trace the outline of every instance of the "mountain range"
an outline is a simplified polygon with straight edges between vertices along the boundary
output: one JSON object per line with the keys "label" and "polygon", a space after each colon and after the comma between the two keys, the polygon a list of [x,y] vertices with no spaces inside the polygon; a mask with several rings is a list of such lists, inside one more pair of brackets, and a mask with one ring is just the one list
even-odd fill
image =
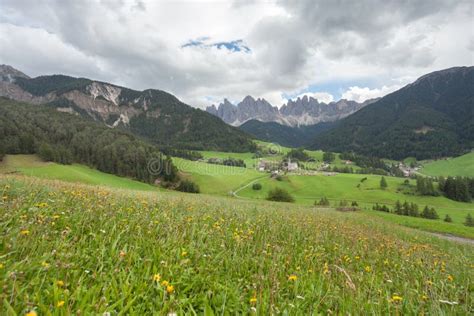
{"label": "mountain range", "polygon": [[336,102],[326,103],[320,102],[316,99],[305,95],[294,100],[290,100],[280,108],[272,105],[269,102],[262,98],[255,99],[251,96],[247,96],[235,106],[225,98],[223,103],[217,106],[213,105],[206,108],[206,111],[221,118],[223,121],[233,126],[239,126],[250,120],[257,120],[263,122],[275,122],[283,125],[295,127],[297,126],[312,125],[323,122],[331,122],[339,120],[378,100],[373,99],[360,103],[343,99]]}
{"label": "mountain range", "polygon": [[461,154],[474,148],[474,67],[456,67],[434,72],[421,77],[414,82],[384,97],[342,120],[332,129],[316,136],[310,148],[328,150],[339,152],[351,151],[363,154],[395,159],[402,159],[408,157],[414,157],[421,159],[447,157]]}
{"label": "mountain range", "polygon": [[239,152],[252,150],[255,146],[248,134],[234,127],[228,125],[218,118],[204,111],[192,107],[180,101],[173,95],[163,91],[154,89],[138,91],[115,85],[85,78],[77,78],[61,75],[40,76],[32,78],[8,65],[0,65],[0,96],[33,104],[43,104],[54,108],[59,111],[82,116],[102,123],[112,128],[124,129],[163,147],[182,148],[200,150],[206,149],[210,150],[235,151]]}

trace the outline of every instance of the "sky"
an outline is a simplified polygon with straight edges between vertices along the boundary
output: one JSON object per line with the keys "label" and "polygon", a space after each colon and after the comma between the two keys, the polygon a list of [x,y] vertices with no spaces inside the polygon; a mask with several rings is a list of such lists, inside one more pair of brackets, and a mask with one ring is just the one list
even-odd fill
{"label": "sky", "polygon": [[337,101],[342,98],[361,102],[368,99],[385,95],[398,89],[427,73],[455,66],[474,66],[474,0],[387,0],[383,1],[345,0],[214,1],[104,0],[89,1],[85,0],[0,0],[0,64],[8,64],[33,77],[48,74],[63,74],[109,82],[139,90],[153,88],[168,91],[190,105],[202,108],[227,98],[235,103],[247,95],[264,98],[277,107],[289,100],[304,95],[312,96],[323,102]]}

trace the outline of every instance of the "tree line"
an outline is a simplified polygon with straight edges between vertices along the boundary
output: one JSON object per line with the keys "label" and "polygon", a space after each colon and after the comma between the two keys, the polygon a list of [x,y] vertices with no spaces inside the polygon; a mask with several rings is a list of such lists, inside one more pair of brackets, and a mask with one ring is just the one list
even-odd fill
{"label": "tree line", "polygon": [[[416,189],[418,194],[423,195],[435,196],[439,196],[441,191],[447,198],[453,200],[463,202],[471,202],[474,197],[474,178],[464,177],[440,177],[436,179],[428,178],[420,176],[417,176],[416,181]],[[436,188],[435,184],[435,180],[437,180],[438,188]]]}
{"label": "tree line", "polygon": [[143,182],[152,183],[158,178],[166,182],[172,183],[179,180],[177,168],[173,164],[170,157],[165,155],[155,146],[148,144],[127,132],[106,127],[101,124],[41,106],[34,106],[0,98],[0,152],[7,154],[37,154],[45,160],[64,164],[81,163],[104,172],[132,178]]}

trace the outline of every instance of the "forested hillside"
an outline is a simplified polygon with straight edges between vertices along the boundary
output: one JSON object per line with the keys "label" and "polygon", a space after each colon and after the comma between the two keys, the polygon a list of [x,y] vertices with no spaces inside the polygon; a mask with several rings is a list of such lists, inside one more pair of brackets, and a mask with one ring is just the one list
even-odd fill
{"label": "forested hillside", "polygon": [[457,67],[436,72],[423,76],[415,82],[387,96],[342,120],[337,127],[318,136],[310,148],[314,148],[341,152],[352,151],[363,154],[396,159],[401,159],[407,157],[414,157],[421,159],[458,155],[468,151],[474,147],[474,67]]}
{"label": "forested hillside", "polygon": [[61,75],[43,76],[32,78],[25,76],[17,76],[13,68],[3,65],[3,70],[10,76],[0,77],[0,95],[16,100],[36,104],[44,104],[67,113],[73,113],[102,122],[110,127],[123,129],[146,138],[161,147],[180,149],[212,150],[242,152],[254,151],[255,147],[249,135],[242,131],[226,124],[218,118],[204,111],[192,107],[182,102],[172,94],[160,90],[152,89],[138,91],[106,83],[83,78],[77,78]]}
{"label": "forested hillside", "polygon": [[336,126],[337,122],[322,122],[317,124],[292,127],[273,122],[263,122],[256,120],[250,120],[238,127],[240,129],[256,137],[257,139],[282,145],[282,146],[295,147],[305,146],[309,145],[314,138],[321,133],[330,129]]}
{"label": "forested hillside", "polygon": [[177,172],[170,159],[165,157],[157,148],[140,140],[128,132],[109,128],[99,123],[84,119],[79,116],[64,113],[42,106],[29,105],[0,97],[0,153],[13,154],[37,154],[46,160],[67,164],[75,162],[84,164],[104,172],[133,178],[145,182],[152,183],[159,177],[166,181],[174,182],[178,179]]}

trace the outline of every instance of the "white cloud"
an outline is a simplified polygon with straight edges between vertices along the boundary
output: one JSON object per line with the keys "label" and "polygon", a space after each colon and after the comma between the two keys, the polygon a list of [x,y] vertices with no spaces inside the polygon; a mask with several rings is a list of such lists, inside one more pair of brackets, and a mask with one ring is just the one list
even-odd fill
{"label": "white cloud", "polygon": [[[327,83],[340,84],[339,88],[350,86],[354,88],[392,86],[404,78],[415,78],[432,71],[457,65],[469,65],[473,63],[472,46],[472,2],[463,0],[451,3],[442,0],[401,2],[394,0],[375,4],[371,1],[347,1],[342,11],[337,2],[327,1],[301,0],[296,2],[278,1],[212,1],[123,1],[1,0],[0,21],[0,63],[10,64],[31,75],[61,73],[108,81],[137,89],[155,88],[171,92],[190,105],[202,107],[210,104],[210,100],[240,100],[246,95],[265,98],[278,107],[285,102],[281,95],[292,95]],[[191,40],[209,36],[209,43],[242,40],[251,52],[234,52],[214,47],[180,47]],[[367,90],[347,90],[355,98],[378,94]],[[322,88],[326,95],[318,94],[321,101],[330,99],[329,95],[340,95],[339,91]],[[316,89],[309,91],[315,94],[322,90]]]}
{"label": "white cloud", "polygon": [[353,86],[346,91],[342,94],[342,99],[351,100],[358,102],[363,102],[367,100],[382,97],[401,88],[401,86],[397,85],[391,86],[384,86],[379,89],[375,88],[376,89],[371,89],[367,87],[363,87]]}

